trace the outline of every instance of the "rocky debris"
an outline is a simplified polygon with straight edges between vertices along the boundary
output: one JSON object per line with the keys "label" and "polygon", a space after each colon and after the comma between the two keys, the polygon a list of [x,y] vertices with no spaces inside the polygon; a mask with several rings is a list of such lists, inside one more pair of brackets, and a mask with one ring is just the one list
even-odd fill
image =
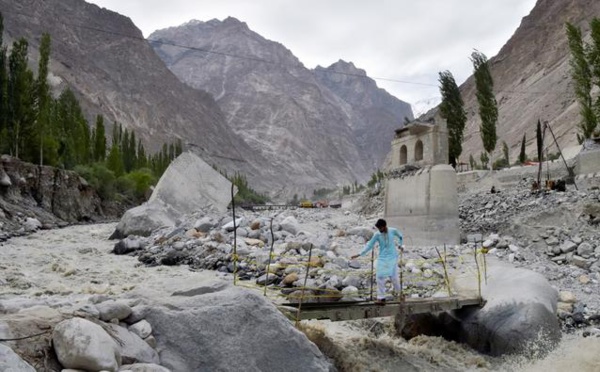
{"label": "rocky debris", "polygon": [[[135,301],[126,302],[122,300],[115,301],[105,296],[92,296],[82,303],[59,302],[53,306],[60,307],[60,312],[45,305],[41,306],[9,299],[0,299],[0,307],[6,310],[0,323],[0,338],[8,344],[0,346],[0,355],[7,358],[0,358],[0,368],[6,359],[9,366],[1,370],[29,371],[25,361],[10,356],[14,349],[33,365],[56,366],[52,368],[96,371],[105,370],[110,371],[125,370],[122,364],[132,365],[139,371],[169,371],[160,365],[160,358],[156,350],[156,342],[151,324],[146,320],[132,317],[133,313],[140,315],[144,312],[137,307],[130,307]],[[33,336],[22,339],[22,335]],[[52,350],[47,349],[51,344]]]}

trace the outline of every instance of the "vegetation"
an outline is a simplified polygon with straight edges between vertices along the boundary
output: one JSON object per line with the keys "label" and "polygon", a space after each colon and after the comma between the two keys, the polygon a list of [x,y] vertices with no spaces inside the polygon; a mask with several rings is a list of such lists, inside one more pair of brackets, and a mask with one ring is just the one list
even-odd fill
{"label": "vegetation", "polygon": [[521,143],[521,147],[518,161],[519,161],[520,164],[524,164],[527,160],[526,149],[526,136],[524,132],[524,134]]}
{"label": "vegetation", "polygon": [[582,33],[580,29],[570,23],[566,22],[566,29],[569,47],[571,54],[571,75],[574,83],[575,91],[575,95],[580,107],[581,120],[579,124],[579,132],[576,137],[580,143],[594,135],[598,135],[597,131],[600,114],[600,96],[594,100],[592,96],[592,91],[600,86],[600,19],[594,18],[590,23],[592,39],[592,43],[584,43]]}
{"label": "vegetation", "polygon": [[367,187],[371,188],[378,184],[379,182],[380,186],[385,177],[385,173],[378,169],[377,171],[372,174],[370,179],[367,183]]}
{"label": "vegetation", "polygon": [[504,158],[503,159],[506,166],[510,165],[509,148],[506,142],[504,140],[502,144],[502,149]]}
{"label": "vegetation", "polygon": [[91,131],[85,115],[74,92],[67,87],[56,99],[52,95],[47,81],[52,39],[47,33],[43,34],[40,41],[38,72],[36,77],[28,65],[28,41],[22,37],[13,43],[10,55],[2,40],[3,18],[0,12],[0,152],[9,154],[28,162],[76,170],[97,190],[103,199],[114,199],[117,193],[122,193],[125,197],[140,200],[146,191],[162,174],[172,160],[182,152],[181,142],[162,146],[162,151],[148,157],[143,145],[133,131],[124,130],[120,124],[114,122],[110,149],[107,148],[106,131],[103,117],[99,114]]}
{"label": "vegetation", "polygon": [[487,57],[482,53],[478,51],[474,51],[470,57],[474,67],[474,74],[476,86],[476,96],[479,106],[479,113],[481,120],[480,131],[484,149],[490,156],[494,150],[497,142],[496,125],[498,117],[498,112],[497,103],[493,91],[493,80],[489,68]]}
{"label": "vegetation", "polygon": [[462,150],[462,143],[464,130],[466,122],[466,114],[463,101],[458,87],[452,74],[449,71],[439,72],[440,91],[442,96],[442,101],[440,105],[441,116],[447,121],[448,136],[449,154],[449,161],[455,169]]}

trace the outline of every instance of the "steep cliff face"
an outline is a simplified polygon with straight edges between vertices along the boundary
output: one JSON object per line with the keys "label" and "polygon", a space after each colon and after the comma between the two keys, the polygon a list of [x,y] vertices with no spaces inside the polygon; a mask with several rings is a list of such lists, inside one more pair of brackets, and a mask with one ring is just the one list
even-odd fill
{"label": "steep cliff face", "polygon": [[119,208],[114,205],[104,205],[94,189],[88,185],[77,173],[56,168],[44,166],[40,167],[30,163],[26,163],[4,154],[0,159],[0,240],[16,233],[24,232],[35,227],[27,223],[28,218],[37,219],[42,225],[37,227],[48,228],[57,227],[72,223],[79,223],[118,218],[126,206]]}
{"label": "steep cliff face", "polygon": [[[280,178],[290,181],[285,190],[296,189],[310,192],[314,189],[365,181],[382,162],[389,149],[393,130],[401,126],[405,116],[412,117],[409,105],[398,100],[377,87],[375,83],[353,65],[341,62],[326,69],[320,68],[314,72],[305,68],[291,52],[279,43],[267,40],[250,30],[246,24],[233,18],[228,18],[223,21],[213,20],[207,22],[193,21],[181,26],[157,31],[149,36],[157,53],[180,79],[193,87],[206,90],[213,94],[225,115],[228,125],[268,161],[267,166]],[[329,73],[337,68],[348,73],[362,75],[356,76]],[[195,49],[175,47],[171,44],[190,46]]]}
{"label": "steep cliff face", "polygon": [[29,42],[32,66],[36,67],[37,51],[42,33],[47,31],[51,35],[50,79],[56,93],[68,86],[75,92],[90,120],[98,114],[103,114],[109,126],[115,121],[121,123],[125,128],[133,129],[151,152],[157,150],[165,142],[173,142],[178,138],[201,149],[204,159],[211,164],[218,164],[220,168],[232,171],[242,169],[230,158],[244,158],[252,151],[240,138],[227,128],[221,111],[210,94],[187,86],[179,81],[164,65],[129,18],[80,0],[0,0],[0,10],[4,15],[5,35],[5,44],[24,36]]}
{"label": "steep cliff face", "polygon": [[381,166],[385,158],[391,149],[391,141],[394,136],[394,130],[400,128],[406,120],[413,120],[413,114],[410,104],[401,101],[384,90],[377,87],[375,81],[367,76],[364,70],[356,68],[353,63],[340,60],[326,68],[318,66],[314,71],[315,75],[319,81],[333,92],[352,108],[353,114],[351,124],[363,152],[371,153],[377,166]]}
{"label": "steep cliff face", "polygon": [[[600,2],[589,0],[576,0],[564,1],[538,0],[537,4],[528,16],[523,19],[518,29],[496,56],[490,59],[490,63],[499,110],[499,119],[497,127],[498,139],[494,159],[501,157],[502,141],[506,142],[510,148],[511,162],[518,157],[522,136],[526,133],[527,143],[527,153],[532,157],[536,156],[535,131],[537,120],[547,121],[554,132],[561,148],[577,145],[576,133],[579,120],[579,108],[574,97],[569,63],[570,56],[565,29],[565,22],[570,22],[581,27],[584,31],[589,30],[589,21],[600,13]],[[465,132],[462,161],[467,161],[470,153],[478,160],[483,147],[479,131],[480,122],[475,94],[474,78],[471,77],[460,87],[469,117]],[[556,146],[552,145],[548,151],[557,152]]]}

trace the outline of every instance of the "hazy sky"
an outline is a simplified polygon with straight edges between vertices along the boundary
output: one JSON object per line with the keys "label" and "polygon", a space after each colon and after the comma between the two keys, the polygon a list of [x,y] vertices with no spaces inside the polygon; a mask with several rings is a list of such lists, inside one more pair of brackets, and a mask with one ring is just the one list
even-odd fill
{"label": "hazy sky", "polygon": [[473,72],[469,57],[474,48],[492,58],[516,30],[524,16],[528,15],[535,4],[534,0],[298,0],[86,0],[131,18],[146,37],[155,30],[179,25],[193,19],[204,21],[232,16],[248,24],[249,28],[266,38],[284,44],[308,69],[320,65],[326,67],[341,59],[353,63],[359,68],[364,69],[369,76],[376,79],[377,85],[410,104],[423,99],[439,96],[438,73],[445,70],[451,71],[459,85]]}

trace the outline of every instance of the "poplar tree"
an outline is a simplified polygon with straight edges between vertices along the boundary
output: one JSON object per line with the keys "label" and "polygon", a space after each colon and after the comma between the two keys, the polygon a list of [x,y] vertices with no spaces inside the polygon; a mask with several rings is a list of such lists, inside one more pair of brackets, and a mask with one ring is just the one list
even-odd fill
{"label": "poplar tree", "polygon": [[106,157],[106,135],[103,116],[101,115],[97,115],[95,125],[93,140],[94,148],[94,161],[99,162],[103,162]]}
{"label": "poplar tree", "polygon": [[521,143],[521,147],[519,157],[519,162],[520,164],[524,164],[526,160],[526,136],[524,132],[524,134]]}
{"label": "poplar tree", "polygon": [[496,127],[498,115],[497,103],[493,91],[493,80],[489,68],[487,57],[482,53],[478,51],[474,51],[470,57],[474,67],[474,73],[476,88],[476,96],[479,106],[479,113],[481,120],[480,131],[484,149],[490,156],[495,149],[497,140]]}
{"label": "poplar tree", "polygon": [[449,161],[455,169],[457,164],[458,159],[462,152],[462,146],[463,134],[466,122],[466,113],[464,107],[464,103],[458,87],[452,74],[449,71],[439,72],[440,91],[442,96],[442,102],[440,106],[441,115],[447,122],[449,154]]}
{"label": "poplar tree", "polygon": [[594,109],[594,105],[592,96],[593,82],[593,77],[592,68],[588,59],[592,56],[586,50],[591,50],[590,46],[584,45],[582,33],[579,28],[567,22],[566,27],[569,48],[571,53],[571,59],[570,63],[571,69],[571,74],[574,84],[576,98],[579,104],[581,119],[577,136],[579,143],[581,143],[586,139],[591,137],[598,123],[598,117]]}
{"label": "poplar tree", "polygon": [[504,140],[502,144],[502,149],[506,166],[510,166],[509,152],[509,148],[506,142]]}
{"label": "poplar tree", "polygon": [[[50,121],[51,100],[50,89],[47,81],[48,75],[48,68],[51,44],[51,39],[49,33],[44,33],[42,36],[39,50],[40,56],[38,67],[38,75],[35,84],[36,89],[35,93],[37,117],[35,135],[39,137],[39,161],[40,165],[44,164],[44,147],[46,142],[50,152],[56,149],[49,125]],[[54,154],[49,154],[52,159]]]}
{"label": "poplar tree", "polygon": [[7,89],[8,83],[7,58],[7,49],[3,43],[3,17],[0,11],[0,152],[4,153],[9,151],[8,144],[8,93]]}
{"label": "poplar tree", "polygon": [[33,98],[32,89],[34,80],[32,71],[28,67],[28,43],[24,37],[13,43],[13,48],[9,57],[8,99],[8,138],[10,146],[10,153],[19,158],[22,149],[27,142],[27,135],[32,132],[32,128],[35,117],[33,109]]}

